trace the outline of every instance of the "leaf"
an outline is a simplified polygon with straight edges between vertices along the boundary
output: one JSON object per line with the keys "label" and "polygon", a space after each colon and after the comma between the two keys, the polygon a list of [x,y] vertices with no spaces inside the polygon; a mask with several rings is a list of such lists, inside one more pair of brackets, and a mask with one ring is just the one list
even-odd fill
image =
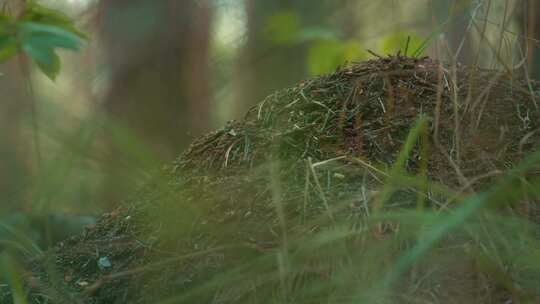
{"label": "leaf", "polygon": [[347,41],[343,42],[336,40],[322,40],[315,43],[308,51],[307,61],[308,70],[311,75],[316,75],[328,73],[334,71],[339,66],[349,61],[360,60],[366,57],[365,53],[357,42],[353,41]]}
{"label": "leaf", "polygon": [[24,52],[30,56],[35,62],[43,73],[49,78],[54,81],[60,70],[60,60],[58,56],[52,48],[37,48],[30,44],[24,44],[23,47]]}
{"label": "leaf", "polygon": [[22,48],[24,52],[30,56],[30,57],[36,61],[41,62],[48,64],[52,63],[53,59],[52,61],[53,55],[52,57],[53,50],[51,49],[37,48],[30,44],[23,44]]}
{"label": "leaf", "polygon": [[3,36],[0,36],[0,63],[4,62],[13,56],[17,53],[17,43],[15,38],[11,36],[7,35]]}
{"label": "leaf", "polygon": [[61,36],[53,35],[44,33],[46,34],[35,34],[30,36],[24,40],[23,44],[29,44],[36,48],[61,48],[73,50],[77,50],[80,49],[81,45],[79,41],[74,41]]}
{"label": "leaf", "polygon": [[16,21],[4,14],[0,14],[0,63],[10,58],[21,51],[30,56],[44,74],[52,80],[54,80],[60,71],[60,59],[55,50],[58,48],[73,50],[79,50],[82,46],[87,35],[77,30],[72,19],[59,11],[46,8],[32,1],[28,1],[24,15]]}
{"label": "leaf", "polygon": [[289,44],[297,43],[299,39],[301,27],[301,21],[299,16],[296,12],[292,11],[282,11],[271,16],[266,20],[264,28],[264,35],[272,42],[276,44],[288,45]]}
{"label": "leaf", "polygon": [[24,22],[18,25],[19,37],[22,37],[20,42],[22,46],[23,51],[31,57],[36,63],[42,72],[53,81],[59,73],[60,67],[60,60],[58,56],[55,52],[55,48],[62,48],[66,49],[77,50],[81,48],[83,40],[74,34],[59,27],[55,26],[30,22]]}
{"label": "leaf", "polygon": [[[420,53],[415,56],[416,51],[412,50],[418,50],[422,44],[422,40],[416,33],[404,32],[398,32],[393,34],[385,36],[383,39],[381,48],[380,49],[381,53],[386,54],[396,54],[399,50],[404,55],[411,54],[416,57],[422,54]],[[405,53],[406,49],[408,54]],[[409,42],[407,47],[407,41]]]}
{"label": "leaf", "polygon": [[339,55],[339,42],[335,40],[324,40],[315,44],[309,49],[307,58],[308,62],[308,70],[311,75],[317,75],[321,74],[328,73],[335,69],[336,65],[335,63]]}
{"label": "leaf", "polygon": [[425,39],[420,44],[414,51],[412,54],[413,57],[418,57],[422,55],[426,49],[427,49],[434,38],[442,33],[449,22],[450,18],[448,20],[444,22],[437,26],[437,28],[432,31],[429,36]]}
{"label": "leaf", "polygon": [[321,27],[310,27],[302,30],[299,34],[299,42],[305,42],[317,40],[328,40],[337,39],[338,35],[333,31],[329,29]]}
{"label": "leaf", "polygon": [[13,22],[13,18],[10,16],[3,13],[0,13],[0,25],[5,24],[9,24]]}
{"label": "leaf", "polygon": [[10,45],[10,46],[0,49],[0,63],[2,63],[13,57],[15,55],[16,55],[18,50],[16,46],[14,45]]}
{"label": "leaf", "polygon": [[40,69],[50,80],[54,81],[59,73],[60,71],[61,65],[59,56],[55,53],[53,51],[52,56],[52,62],[51,64],[47,64],[39,62],[36,61],[36,63]]}
{"label": "leaf", "polygon": [[[82,48],[83,41],[80,37],[60,27],[56,26],[31,22],[25,22],[18,24],[18,31],[20,35],[24,39],[23,44],[32,43],[33,40],[40,45],[45,45],[49,47],[60,47],[75,50]],[[40,35],[43,37],[35,37]],[[50,41],[43,41],[48,40]]]}
{"label": "leaf", "polygon": [[28,6],[26,15],[22,19],[23,22],[32,22],[51,25],[59,27],[76,35],[82,39],[87,39],[86,35],[75,27],[73,19],[61,12],[57,10],[50,9],[35,3],[30,3]]}
{"label": "leaf", "polygon": [[335,32],[327,28],[314,26],[310,27],[303,27],[302,24],[301,19],[298,13],[293,11],[287,10],[275,14],[269,17],[266,22],[264,28],[264,35],[271,41],[276,44],[287,45],[302,43],[307,42],[312,42],[318,40],[335,40],[338,36]]}
{"label": "leaf", "polygon": [[363,60],[367,57],[367,53],[362,49],[360,44],[353,40],[349,40],[342,43],[341,50],[341,55],[340,64],[343,64],[345,62],[355,61],[359,61]]}
{"label": "leaf", "polygon": [[22,277],[23,270],[20,266],[17,260],[12,256],[6,252],[3,252],[0,256],[0,266],[1,278],[7,282],[8,286],[11,290],[12,303],[20,304],[24,304],[28,303],[26,299],[25,294],[24,285]]}
{"label": "leaf", "polygon": [[13,32],[13,24],[11,20],[6,16],[2,14],[0,14],[0,35],[5,35]]}
{"label": "leaf", "polygon": [[54,49],[61,48],[73,50],[77,50],[81,48],[84,40],[75,33],[60,26],[28,21],[26,22],[21,22],[17,24],[17,36],[21,40],[17,42],[21,45],[22,50],[32,58],[42,72],[49,78],[54,81],[60,70],[60,59]]}

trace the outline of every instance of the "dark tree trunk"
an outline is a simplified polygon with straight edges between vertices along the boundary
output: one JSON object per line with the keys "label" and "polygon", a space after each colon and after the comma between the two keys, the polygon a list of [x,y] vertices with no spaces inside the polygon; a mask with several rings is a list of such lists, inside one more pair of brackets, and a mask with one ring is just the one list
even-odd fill
{"label": "dark tree trunk", "polygon": [[2,71],[3,75],[0,82],[0,96],[2,96],[0,104],[0,199],[2,203],[2,211],[27,209],[27,196],[29,183],[33,175],[31,168],[36,166],[32,143],[28,138],[31,138],[31,134],[23,131],[24,125],[23,126],[24,117],[30,117],[29,112],[29,100],[26,93],[25,78],[19,65],[20,61],[15,58],[2,65]]}
{"label": "dark tree trunk", "polygon": [[240,90],[240,95],[238,99],[240,103],[237,110],[237,114],[243,113],[246,108],[259,102],[266,96],[279,88],[291,86],[307,76],[306,71],[305,57],[306,45],[302,44],[281,45],[273,43],[265,33],[265,26],[269,18],[275,14],[289,10],[298,14],[303,26],[325,26],[332,12],[330,8],[333,2],[304,0],[288,1],[245,0],[245,4],[247,20],[247,42],[241,53],[237,71]]}
{"label": "dark tree trunk", "polygon": [[444,29],[447,45],[440,48],[441,54],[444,58],[447,56],[449,60],[454,60],[459,63],[468,65],[473,64],[476,52],[472,38],[471,32],[468,28],[472,2],[471,0],[443,0],[432,2],[435,17],[435,21],[433,25],[435,30],[438,25],[448,21]]}
{"label": "dark tree trunk", "polygon": [[[105,66],[110,68],[110,86],[104,101],[104,108],[111,121],[123,125],[160,160],[170,160],[180,153],[193,137],[207,129],[209,105],[208,80],[208,52],[212,12],[210,7],[205,1],[149,0],[111,0],[100,2],[99,31],[105,52]],[[122,162],[127,159],[125,148],[117,144],[109,136],[108,141],[110,154],[107,166],[109,178],[106,182],[108,201],[113,201],[125,191],[132,172],[123,169],[137,167],[132,165],[122,167]]]}
{"label": "dark tree trunk", "polygon": [[525,0],[523,3],[523,11],[522,16],[524,31],[524,37],[529,38],[524,40],[524,44],[526,52],[528,67],[531,79],[540,79],[540,45],[538,42],[540,39],[540,19],[538,15],[540,12],[540,3],[534,0]]}

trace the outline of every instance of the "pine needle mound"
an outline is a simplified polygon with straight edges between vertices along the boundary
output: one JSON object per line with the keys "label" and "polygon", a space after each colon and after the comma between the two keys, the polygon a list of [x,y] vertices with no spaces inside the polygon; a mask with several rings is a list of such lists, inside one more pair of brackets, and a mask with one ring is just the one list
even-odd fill
{"label": "pine needle mound", "polygon": [[[28,290],[38,304],[44,294],[85,303],[158,303],[158,299],[178,303],[419,303],[423,301],[442,303],[501,303],[539,300],[540,265],[531,266],[539,245],[537,191],[526,188],[539,176],[535,163],[513,184],[513,196],[465,217],[459,217],[468,198],[492,189],[496,181],[515,175],[514,168],[540,144],[537,82],[527,81],[511,73],[458,66],[446,66],[432,59],[395,56],[348,65],[331,74],[303,81],[298,86],[276,92],[248,111],[244,118],[198,139],[157,179],[80,236],[65,241],[56,248],[52,265],[36,259]],[[431,230],[445,232],[431,247],[421,247]],[[453,215],[464,224],[450,226]],[[413,253],[411,261],[400,258]],[[55,269],[55,276],[43,269]]]}

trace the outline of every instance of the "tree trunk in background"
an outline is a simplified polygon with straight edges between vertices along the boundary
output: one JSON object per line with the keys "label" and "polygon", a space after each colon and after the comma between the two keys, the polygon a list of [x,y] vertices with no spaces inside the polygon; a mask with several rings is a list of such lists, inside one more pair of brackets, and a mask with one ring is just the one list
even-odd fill
{"label": "tree trunk in background", "polygon": [[289,87],[306,77],[306,46],[301,44],[287,45],[278,45],[272,42],[264,33],[265,26],[269,17],[275,14],[289,10],[298,14],[303,26],[325,26],[332,12],[328,9],[333,2],[305,0],[289,1],[245,0],[245,5],[247,20],[247,39],[245,47],[241,52],[237,72],[237,78],[239,82],[239,104],[236,117],[243,115],[247,108],[259,102],[266,96],[279,89]]}
{"label": "tree trunk in background", "polygon": [[441,46],[439,56],[445,57],[448,56],[451,61],[455,59],[458,63],[469,65],[473,64],[477,50],[474,46],[473,38],[470,32],[467,28],[469,24],[469,14],[473,4],[471,0],[441,0],[432,2],[432,6],[434,17],[433,31],[439,25],[448,20],[450,21],[445,28],[445,35],[448,46]]}
{"label": "tree trunk in background", "polygon": [[[204,1],[189,0],[184,1],[172,0],[109,0],[100,2],[100,10],[98,28],[105,52],[105,66],[110,69],[110,86],[104,101],[104,108],[111,122],[123,125],[160,161],[172,160],[190,143],[192,137],[208,129],[209,105],[208,78],[208,60],[210,29],[212,14],[211,7]],[[108,138],[110,153],[106,176],[105,187],[106,201],[113,203],[136,184],[130,179],[137,164],[125,164],[129,157],[129,147],[117,144],[112,138]]]}
{"label": "tree trunk in background", "polygon": [[207,2],[201,1],[196,1],[197,4],[193,13],[188,39],[189,47],[186,55],[187,61],[185,64],[183,74],[186,80],[186,97],[188,101],[189,119],[191,134],[199,135],[209,129],[210,103],[211,95],[209,85],[210,80],[209,69],[210,42],[212,11],[210,6]]}
{"label": "tree trunk in background", "polygon": [[532,79],[540,79],[540,45],[538,42],[540,39],[540,15],[540,3],[535,0],[523,0],[523,11],[522,16],[524,31],[524,36],[531,39],[525,39],[524,44],[525,47],[529,72]]}
{"label": "tree trunk in background", "polygon": [[341,9],[343,12],[343,17],[338,20],[338,26],[341,33],[343,34],[344,38],[351,39],[357,37],[359,30],[360,23],[361,19],[359,13],[361,13],[361,10],[359,10],[358,1],[356,0],[341,0]]}
{"label": "tree trunk in background", "polygon": [[34,163],[33,153],[28,153],[34,150],[32,144],[28,139],[30,134],[23,134],[23,124],[24,118],[28,117],[29,108],[24,76],[19,65],[17,58],[13,58],[2,65],[1,71],[3,75],[0,78],[0,96],[3,97],[0,103],[0,200],[2,203],[2,211],[5,212],[11,210],[22,210],[28,207],[27,203],[29,184],[32,175],[30,165]]}

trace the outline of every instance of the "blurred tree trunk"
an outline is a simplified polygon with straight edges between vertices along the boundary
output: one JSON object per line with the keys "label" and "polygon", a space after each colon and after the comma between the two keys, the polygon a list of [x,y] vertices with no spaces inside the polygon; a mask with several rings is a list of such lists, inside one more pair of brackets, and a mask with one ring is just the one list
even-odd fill
{"label": "blurred tree trunk", "polygon": [[433,25],[433,30],[448,19],[449,21],[445,28],[445,35],[448,46],[442,46],[441,55],[448,54],[450,60],[455,60],[460,63],[468,65],[473,64],[475,56],[477,51],[474,46],[473,38],[468,29],[470,12],[471,12],[473,2],[470,0],[442,0],[432,2],[435,20]]}
{"label": "blurred tree trunk", "polygon": [[326,1],[312,1],[308,0],[288,1],[244,0],[247,19],[247,39],[246,44],[241,52],[237,70],[240,95],[237,99],[241,102],[236,110],[237,116],[241,116],[247,108],[259,102],[265,97],[278,89],[291,86],[307,76],[306,69],[306,45],[302,44],[279,45],[271,41],[265,32],[265,27],[270,17],[277,13],[289,11],[297,14],[303,26],[315,25],[319,27],[324,26],[328,19],[328,7],[333,3]]}
{"label": "blurred tree trunk", "polygon": [[2,65],[0,80],[0,96],[3,96],[0,105],[0,199],[2,203],[2,211],[25,209],[29,183],[32,175],[31,165],[35,161],[32,158],[33,154],[29,153],[33,148],[28,135],[24,131],[23,118],[28,117],[29,108],[24,76],[20,67],[17,58],[15,58]]}
{"label": "blurred tree trunk", "polygon": [[354,0],[342,0],[341,8],[339,9],[343,10],[343,17],[339,21],[340,32],[343,33],[344,38],[350,39],[356,37],[358,33],[361,17],[360,19],[359,13],[362,12],[358,10],[358,1]]}
{"label": "blurred tree trunk", "polygon": [[[212,9],[206,1],[188,0],[184,1],[170,0],[110,0],[100,2],[98,29],[105,52],[105,65],[109,69],[110,83],[104,102],[104,108],[111,122],[122,124],[161,161],[167,161],[178,155],[189,143],[192,137],[208,129],[209,120],[208,63],[209,44]],[[109,137],[108,143],[110,150],[105,193],[107,202],[114,202],[133,185],[130,169],[138,166],[124,163],[130,156],[126,146],[119,145],[115,140]]]}
{"label": "blurred tree trunk", "polygon": [[523,20],[523,27],[524,37],[530,38],[524,40],[524,46],[526,51],[527,61],[530,77],[534,79],[540,79],[540,44],[537,42],[540,41],[540,3],[535,0],[524,0],[522,4],[523,6],[523,11],[520,18]]}

